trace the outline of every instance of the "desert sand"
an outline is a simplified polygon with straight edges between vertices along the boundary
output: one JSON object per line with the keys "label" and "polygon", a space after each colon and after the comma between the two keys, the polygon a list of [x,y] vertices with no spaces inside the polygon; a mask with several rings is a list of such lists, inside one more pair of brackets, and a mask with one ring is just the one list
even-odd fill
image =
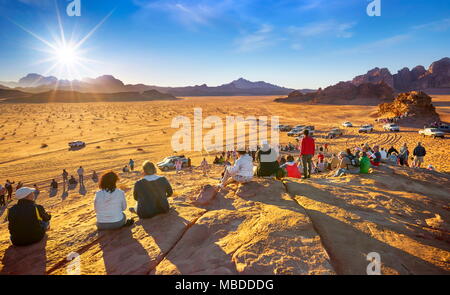
{"label": "desert sand", "polygon": [[[357,126],[374,121],[375,106],[354,106],[283,104],[273,102],[274,97],[193,97],[178,101],[118,103],[48,104],[0,104],[0,162],[1,180],[23,181],[28,187],[37,184],[42,190],[37,202],[53,213],[52,226],[45,241],[30,247],[18,248],[11,246],[6,223],[0,224],[0,268],[2,274],[66,274],[69,264],[66,258],[72,251],[81,255],[81,274],[366,274],[367,253],[378,252],[381,256],[383,274],[441,274],[450,272],[449,202],[450,168],[448,135],[445,139],[422,138],[414,128],[403,128],[401,133],[387,133],[378,125],[373,134],[359,135],[356,128],[345,129],[344,137],[326,141],[320,137],[347,120]],[[203,107],[203,116],[280,116],[280,124],[307,124],[316,126],[317,144],[329,143],[331,153],[363,143],[378,144],[387,148],[405,143],[412,149],[420,140],[428,151],[424,165],[432,164],[438,172],[433,172],[385,165],[368,176],[353,175],[337,178],[321,175],[308,181],[261,179],[243,186],[233,185],[219,193],[209,206],[197,206],[190,202],[204,184],[217,184],[222,169],[215,166],[207,178],[199,170],[185,171],[179,176],[173,172],[161,173],[169,179],[175,190],[171,212],[150,220],[138,221],[133,227],[109,233],[96,232],[93,196],[97,185],[88,179],[85,188],[62,193],[62,184],[56,196],[49,196],[49,184],[52,178],[61,183],[61,173],[64,168],[73,176],[80,165],[84,167],[88,178],[93,170],[99,173],[112,169],[118,172],[133,157],[138,167],[145,160],[156,162],[172,154],[170,140],[175,130],[170,128],[172,118],[179,115],[193,116],[194,107]],[[126,191],[128,204],[132,206],[132,185],[141,176],[136,173],[121,173],[120,187]],[[434,96],[434,102],[443,121],[450,121],[450,96]],[[205,156],[211,164],[215,154],[186,152],[196,167]],[[68,151],[67,142],[82,139],[88,145],[79,151]],[[295,140],[282,133],[280,141],[285,144]],[[6,213],[2,209],[2,221]]]}

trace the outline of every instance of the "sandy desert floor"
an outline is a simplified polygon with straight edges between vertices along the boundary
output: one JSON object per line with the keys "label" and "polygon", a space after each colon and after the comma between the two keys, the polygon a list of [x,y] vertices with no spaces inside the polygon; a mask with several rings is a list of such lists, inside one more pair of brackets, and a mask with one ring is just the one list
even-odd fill
{"label": "sandy desert floor", "polygon": [[[36,184],[43,190],[38,200],[54,213],[53,227],[46,244],[35,246],[47,249],[46,265],[38,269],[39,260],[32,263],[33,269],[26,268],[18,257],[37,249],[21,250],[10,247],[5,222],[0,227],[0,255],[3,259],[3,273],[61,273],[66,265],[65,258],[68,250],[81,252],[92,267],[84,273],[125,273],[117,268],[121,262],[115,257],[113,245],[127,245],[128,249],[140,251],[137,257],[124,254],[122,267],[131,267],[127,273],[342,273],[364,273],[365,258],[353,261],[352,254],[362,255],[374,247],[386,253],[389,262],[383,268],[383,273],[448,273],[450,269],[448,188],[450,167],[448,152],[450,147],[449,136],[444,139],[421,138],[415,129],[405,128],[399,133],[384,133],[379,125],[373,134],[359,135],[356,128],[345,129],[344,137],[326,141],[320,137],[347,120],[357,126],[374,121],[372,115],[376,108],[371,106],[290,105],[271,102],[275,97],[192,97],[181,101],[159,102],[66,104],[0,104],[0,180],[22,181],[29,186]],[[363,179],[352,176],[336,179],[321,176],[305,184],[290,181],[281,186],[272,180],[255,182],[255,188],[232,187],[230,191],[225,191],[211,208],[200,208],[189,204],[189,197],[197,194],[201,185],[218,183],[220,171],[216,169],[207,179],[198,172],[185,173],[178,178],[173,172],[164,173],[174,185],[177,196],[173,202],[175,216],[161,217],[169,222],[180,219],[178,227],[158,231],[155,221],[139,224],[131,232],[120,237],[99,238],[94,230],[95,220],[91,202],[96,185],[90,182],[84,190],[74,190],[49,198],[48,189],[50,180],[54,178],[60,182],[63,167],[73,176],[81,164],[89,176],[92,171],[120,170],[132,157],[139,166],[144,160],[158,161],[172,154],[170,143],[175,130],[170,128],[172,118],[179,115],[192,117],[195,106],[203,108],[203,117],[212,116],[280,116],[280,124],[307,124],[316,126],[318,144],[329,143],[332,153],[363,143],[378,144],[387,148],[407,143],[411,150],[420,140],[428,150],[425,165],[432,164],[440,173],[435,174],[424,171],[417,173],[408,168],[386,168],[373,176]],[[450,121],[450,96],[435,96],[434,100],[443,121]],[[127,199],[131,201],[130,188],[139,175],[121,173],[121,186],[127,193]],[[180,240],[200,261],[198,269],[189,268],[190,260],[183,256]],[[206,156],[211,163],[213,156],[198,152],[186,152],[195,167]],[[203,257],[192,241],[200,235],[205,237],[198,249],[228,258]],[[79,151],[68,151],[67,142],[82,139],[88,145]],[[135,264],[143,254],[151,265]],[[281,144],[294,141],[282,132]],[[265,199],[267,192],[257,193],[267,186],[274,193]],[[310,261],[298,261],[301,255],[310,256]],[[152,240],[146,240],[152,230],[156,231]],[[169,241],[163,238],[165,231],[171,233]],[[263,244],[273,235],[273,245]],[[278,253],[280,248],[286,247],[287,254]],[[232,266],[220,264],[228,259]],[[254,206],[261,210],[253,212],[249,208]],[[292,238],[301,233],[303,240]],[[400,175],[397,182],[390,175]],[[352,238],[342,242],[343,235]],[[248,235],[257,237],[249,242]],[[143,239],[136,245],[137,236]],[[355,245],[356,250],[346,249]],[[330,233],[330,227],[338,230]]]}
{"label": "sandy desert floor", "polygon": [[[194,107],[203,108],[203,118],[210,116],[218,116],[224,120],[226,116],[280,116],[280,124],[308,124],[317,126],[318,144],[329,143],[333,152],[367,142],[371,144],[377,143],[388,148],[393,144],[397,149],[405,142],[412,151],[418,141],[422,141],[428,152],[424,165],[432,164],[438,171],[450,172],[449,143],[449,136],[444,140],[419,137],[416,129],[405,128],[399,133],[385,133],[379,124],[373,134],[359,136],[356,128],[346,129],[343,137],[337,139],[326,141],[320,137],[334,127],[340,127],[342,122],[349,120],[356,126],[366,123],[373,123],[374,118],[370,117],[377,107],[368,106],[290,105],[271,102],[273,97],[256,98],[252,97],[204,97],[200,98],[188,98],[182,101],[158,102],[68,104],[28,104],[20,105],[0,104],[0,169],[2,182],[8,179],[30,183],[45,184],[53,178],[59,177],[63,168],[73,174],[80,164],[88,171],[116,168],[126,165],[130,158],[140,161],[148,159],[156,162],[171,154],[171,137],[177,129],[170,128],[172,120],[177,115],[193,117]],[[450,96],[441,96],[435,98],[438,109],[444,121],[450,121]],[[76,140],[84,140],[87,144],[86,148],[78,151],[68,151],[67,143]],[[191,157],[194,164],[199,164],[205,154],[193,152],[185,154]],[[294,142],[293,138],[288,137],[282,132],[280,143]]]}

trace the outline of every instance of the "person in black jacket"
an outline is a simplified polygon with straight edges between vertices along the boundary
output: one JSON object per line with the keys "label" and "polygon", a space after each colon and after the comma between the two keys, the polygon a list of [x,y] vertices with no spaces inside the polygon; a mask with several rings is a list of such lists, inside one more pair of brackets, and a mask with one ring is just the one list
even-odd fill
{"label": "person in black jacket", "polygon": [[422,145],[420,141],[413,152],[414,158],[413,167],[420,168],[421,164],[424,162],[424,158],[426,155],[426,151],[424,147]]}
{"label": "person in black jacket", "polygon": [[399,152],[392,146],[391,147],[388,151],[387,153],[388,157],[393,153],[396,153],[398,156]]}
{"label": "person in black jacket", "polygon": [[146,161],[143,164],[143,171],[144,177],[135,183],[133,192],[134,198],[137,202],[136,208],[130,208],[130,212],[136,213],[139,217],[144,219],[153,217],[160,214],[167,213],[169,210],[169,204],[167,198],[173,195],[173,191],[171,186],[166,178],[156,175],[156,169],[153,163]]}
{"label": "person in black jacket", "polygon": [[17,190],[15,195],[18,200],[18,203],[9,209],[7,217],[9,223],[8,227],[9,229],[11,242],[16,246],[27,246],[41,241],[44,237],[50,223],[51,215],[47,213],[43,207],[35,203],[35,189],[24,187]]}

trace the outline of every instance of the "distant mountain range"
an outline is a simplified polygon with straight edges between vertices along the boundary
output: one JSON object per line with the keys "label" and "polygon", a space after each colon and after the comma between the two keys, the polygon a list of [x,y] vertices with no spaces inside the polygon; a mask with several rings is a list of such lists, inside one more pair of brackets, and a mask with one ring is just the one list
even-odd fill
{"label": "distant mountain range", "polygon": [[370,83],[374,84],[384,82],[396,91],[398,92],[402,92],[418,90],[427,91],[435,89],[437,90],[442,89],[446,89],[450,92],[450,58],[447,57],[432,63],[428,69],[420,65],[415,67],[411,70],[406,67],[397,72],[397,74],[392,75],[390,71],[386,68],[375,68],[367,72],[366,74],[355,77],[352,81],[353,84],[357,86],[364,83]]}
{"label": "distant mountain range", "polygon": [[23,92],[19,90],[4,89],[0,89],[0,102],[15,103],[69,103],[92,102],[118,102],[141,101],[168,100],[177,100],[177,98],[171,94],[167,94],[154,90],[150,90],[142,92],[127,92],[105,93],[89,93],[74,91],[56,90],[52,90],[35,94]]}
{"label": "distant mountain range", "polygon": [[[223,85],[211,87],[205,84],[201,85],[181,87],[163,87],[152,85],[138,84],[132,85],[130,84],[126,85],[120,80],[110,75],[105,75],[94,79],[88,78],[81,80],[59,80],[55,77],[51,76],[47,77],[37,74],[29,74],[16,82],[0,82],[2,85],[19,90],[24,92],[37,93],[53,90],[73,91],[94,93],[99,92],[105,93],[128,92],[137,92],[141,93],[150,90],[156,90],[162,93],[168,93],[177,96],[227,96],[250,95],[285,95],[295,90],[260,81],[256,82],[252,82],[242,78]],[[315,90],[304,89],[303,92],[310,92]]]}
{"label": "distant mountain range", "polygon": [[450,94],[450,58],[447,57],[432,63],[427,71],[423,66],[417,66],[411,70],[404,68],[396,74],[392,75],[387,68],[375,68],[362,75],[355,77],[352,81],[340,82],[336,84],[314,92],[307,93],[300,91],[293,91],[286,97],[277,99],[274,101],[290,103],[306,102],[330,104],[378,104],[387,102],[392,100],[396,93],[414,91],[423,91],[429,94]]}

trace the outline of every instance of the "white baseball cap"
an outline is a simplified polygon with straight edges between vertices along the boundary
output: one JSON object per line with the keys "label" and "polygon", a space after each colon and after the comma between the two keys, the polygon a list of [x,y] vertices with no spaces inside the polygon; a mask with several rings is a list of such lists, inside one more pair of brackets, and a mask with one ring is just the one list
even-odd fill
{"label": "white baseball cap", "polygon": [[35,189],[26,187],[21,187],[23,188],[18,189],[15,194],[16,199],[20,200],[23,199],[32,193],[36,192],[35,191]]}

